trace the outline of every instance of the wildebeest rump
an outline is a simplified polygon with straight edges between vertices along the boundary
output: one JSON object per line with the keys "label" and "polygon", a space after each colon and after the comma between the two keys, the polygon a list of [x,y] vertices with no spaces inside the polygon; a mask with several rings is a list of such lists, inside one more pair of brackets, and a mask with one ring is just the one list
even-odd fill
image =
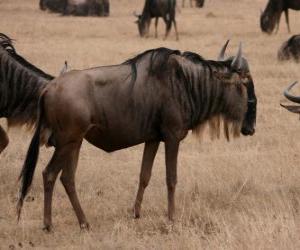
{"label": "wildebeest rump", "polygon": [[18,205],[18,214],[20,214],[24,198],[31,184],[38,156],[41,132],[42,128],[48,130],[55,149],[53,156],[43,173],[45,196],[44,219],[45,230],[50,230],[52,226],[51,207],[53,189],[56,178],[62,170],[61,181],[65,188],[78,219],[81,228],[87,228],[88,224],[78,199],[75,187],[75,172],[77,165],[79,152],[83,139],[99,148],[109,152],[133,146],[141,143],[145,143],[138,191],[134,207],[135,217],[139,217],[144,191],[150,179],[153,162],[160,142],[164,142],[165,146],[166,168],[166,178],[168,193],[168,213],[169,219],[173,220],[175,205],[174,196],[177,179],[177,156],[180,142],[185,138],[190,129],[200,134],[205,123],[209,122],[215,136],[219,137],[221,120],[223,120],[225,136],[229,139],[230,133],[237,137],[240,132],[244,135],[253,135],[255,131],[256,109],[256,99],[253,81],[251,77],[246,59],[242,57],[241,45],[237,56],[221,61],[209,61],[192,52],[184,52],[163,48],[149,50],[120,65],[101,67],[68,72],[52,81],[41,96],[39,104],[39,120],[37,128],[30,145],[24,165],[20,176],[22,181]]}
{"label": "wildebeest rump", "polygon": [[285,12],[285,16],[288,30],[290,32],[289,18],[288,9],[299,10],[300,10],[300,0],[269,0],[265,9],[264,12],[261,13],[260,24],[262,31],[267,33],[270,34],[273,32],[275,27],[276,27],[276,32],[278,31],[279,27],[280,20],[282,12]]}
{"label": "wildebeest rump", "polygon": [[[52,76],[47,74],[31,64],[18,54],[15,49],[10,38],[4,34],[0,33],[0,118],[6,118],[9,126],[17,126],[28,125],[30,128],[35,123],[37,115],[37,109],[38,99],[42,90],[47,85],[45,84],[54,78]],[[0,154],[8,144],[9,140],[7,135],[3,128],[0,125]]]}
{"label": "wildebeest rump", "polygon": [[158,21],[159,17],[163,18],[164,21],[166,25],[165,39],[166,39],[171,29],[173,23],[176,35],[176,39],[178,40],[179,39],[175,17],[176,15],[176,0],[146,0],[144,6],[142,14],[140,15],[134,13],[138,20],[137,19],[138,30],[141,37],[148,36],[151,20],[153,18],[155,18],[155,37],[157,37],[157,29]]}
{"label": "wildebeest rump", "polygon": [[300,58],[300,35],[293,35],[288,41],[284,42],[278,52],[278,60],[282,61],[287,60],[293,59],[294,60],[297,62],[299,62]]}
{"label": "wildebeest rump", "polygon": [[110,6],[109,4],[109,0],[40,0],[40,9],[43,10],[49,9],[51,11],[61,13],[64,15],[87,16],[109,16],[109,10]]}
{"label": "wildebeest rump", "polygon": [[[205,0],[195,0],[196,6],[197,7],[202,8],[204,5]],[[193,0],[189,0],[190,4],[190,7],[193,7],[193,2],[192,4]],[[182,0],[182,7],[186,6],[185,5],[185,0]]]}

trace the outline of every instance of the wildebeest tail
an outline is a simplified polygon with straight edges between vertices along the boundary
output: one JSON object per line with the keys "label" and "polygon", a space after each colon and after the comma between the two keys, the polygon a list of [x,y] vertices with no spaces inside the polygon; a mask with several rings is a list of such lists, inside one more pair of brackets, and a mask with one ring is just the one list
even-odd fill
{"label": "wildebeest tail", "polygon": [[21,210],[22,208],[24,199],[28,192],[31,185],[39,154],[40,138],[41,131],[43,123],[44,111],[43,102],[44,104],[44,95],[42,94],[39,100],[38,107],[38,121],[36,129],[28,150],[24,164],[19,177],[19,180],[21,180],[21,185],[19,193],[19,197],[17,207],[18,221],[20,218]]}

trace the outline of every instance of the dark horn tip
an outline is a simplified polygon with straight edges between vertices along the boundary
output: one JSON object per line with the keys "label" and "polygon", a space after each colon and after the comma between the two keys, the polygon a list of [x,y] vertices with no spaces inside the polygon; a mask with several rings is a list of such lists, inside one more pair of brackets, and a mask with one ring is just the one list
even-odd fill
{"label": "dark horn tip", "polygon": [[19,223],[21,216],[21,212],[23,204],[23,199],[20,198],[17,204],[17,220]]}

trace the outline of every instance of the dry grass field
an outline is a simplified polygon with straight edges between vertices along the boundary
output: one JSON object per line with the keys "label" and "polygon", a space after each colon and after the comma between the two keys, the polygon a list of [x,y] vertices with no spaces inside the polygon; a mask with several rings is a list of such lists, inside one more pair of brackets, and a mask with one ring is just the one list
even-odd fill
{"label": "dry grass field", "polygon": [[[151,36],[146,39],[139,38],[132,11],[141,11],[144,0],[111,0],[111,16],[107,18],[64,17],[38,10],[38,0],[0,0],[0,31],[14,38],[17,51],[28,60],[49,73],[57,75],[66,59],[72,68],[78,69],[119,63],[145,50],[162,46],[196,52],[209,59],[215,59],[226,39],[230,37],[229,54],[235,54],[239,42],[243,41],[245,54],[249,61],[258,99],[257,133],[252,137],[241,137],[229,143],[224,139],[212,141],[206,135],[200,140],[190,135],[183,141],[180,148],[176,197],[177,205],[176,222],[172,225],[166,218],[167,198],[165,180],[164,149],[162,144],[156,158],[152,178],[145,194],[141,219],[134,220],[131,211],[137,189],[143,145],[108,154],[86,143],[82,147],[77,174],[77,186],[81,202],[91,225],[91,232],[80,232],[75,215],[61,184],[58,180],[54,191],[53,212],[54,232],[49,234],[42,232],[43,199],[42,172],[54,149],[42,148],[32,189],[25,203],[21,221],[17,223],[15,208],[18,188],[17,180],[32,134],[18,129],[9,130],[10,145],[0,157],[0,249],[199,249],[300,249],[300,122],[298,117],[282,109],[278,104],[283,100],[282,91],[286,85],[295,80],[300,80],[300,66],[292,62],[278,63],[276,59],[278,49],[283,41],[289,38],[283,17],[278,35],[269,36],[261,33],[259,26],[260,8],[265,8],[266,0],[208,0],[204,9],[188,8],[181,9],[181,0],[178,0],[180,9],[177,17],[180,39],[176,41],[173,29],[168,40],[163,41],[164,27],[161,20],[159,26],[159,39],[154,39],[154,28],[151,26]],[[292,33],[300,32],[300,12],[290,12]]]}

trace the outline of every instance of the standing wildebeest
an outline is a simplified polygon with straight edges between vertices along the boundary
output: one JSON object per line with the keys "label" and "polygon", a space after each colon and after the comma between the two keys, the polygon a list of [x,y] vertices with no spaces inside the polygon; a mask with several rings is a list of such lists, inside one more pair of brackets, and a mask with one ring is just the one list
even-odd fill
{"label": "standing wildebeest", "polygon": [[247,60],[242,57],[241,45],[236,56],[223,61],[209,61],[192,52],[186,52],[182,54],[178,51],[162,48],[147,51],[119,65],[94,68],[85,70],[71,71],[57,78],[50,83],[40,97],[39,106],[39,120],[36,131],[31,142],[21,174],[22,184],[18,204],[18,213],[20,217],[23,201],[31,185],[39,153],[41,129],[47,132],[56,148],[52,158],[43,173],[44,189],[44,225],[46,230],[50,230],[52,226],[51,206],[54,185],[58,174],[63,171],[60,178],[77,216],[81,228],[88,228],[88,223],[78,199],[75,184],[75,176],[81,144],[84,139],[97,147],[109,152],[133,146],[141,143],[145,143],[138,191],[134,207],[135,218],[139,218],[144,191],[150,179],[153,162],[160,142],[165,143],[166,177],[168,193],[168,218],[173,221],[175,205],[174,196],[177,179],[177,157],[180,143],[186,136],[189,130],[200,133],[204,124],[209,121],[214,133],[218,138],[220,130],[220,121],[223,120],[225,137],[229,140],[229,135],[238,136],[240,132],[244,135],[253,135],[255,131],[256,109],[256,99],[253,81],[249,71]]}
{"label": "standing wildebeest", "polygon": [[289,20],[288,9],[299,10],[300,10],[300,0],[269,0],[264,12],[261,13],[260,24],[262,31],[271,34],[276,26],[276,32],[278,32],[281,15],[284,10],[285,13],[286,20],[288,31],[289,33],[290,31]]}
{"label": "standing wildebeest", "polygon": [[146,0],[145,3],[143,11],[141,15],[134,14],[138,19],[137,21],[139,33],[141,37],[148,36],[151,20],[153,18],[155,18],[155,36],[157,39],[157,31],[158,21],[159,17],[162,17],[166,25],[166,29],[165,38],[166,39],[169,34],[173,22],[176,35],[176,39],[178,40],[179,39],[175,17],[176,13],[176,0]]}
{"label": "standing wildebeest", "polygon": [[282,61],[287,60],[293,59],[298,62],[299,62],[300,58],[300,35],[293,35],[288,41],[284,42],[278,52],[278,60]]}
{"label": "standing wildebeest", "polygon": [[[204,5],[204,1],[206,0],[195,0],[196,4],[196,7],[202,8]],[[193,0],[189,0],[190,4],[190,7],[193,7],[193,3],[192,5]],[[185,5],[185,0],[182,0],[182,7],[186,6]]]}
{"label": "standing wildebeest", "polygon": [[109,16],[109,0],[40,0],[40,10],[44,10],[48,9],[54,12],[62,13],[64,15],[87,16]]}
{"label": "standing wildebeest", "polygon": [[[9,126],[17,126],[28,125],[30,128],[36,122],[38,99],[47,82],[53,79],[53,77],[45,73],[28,62],[18,54],[13,46],[12,41],[9,37],[1,33],[0,34],[0,118],[6,118]],[[9,142],[8,136],[2,127],[0,125],[0,153],[5,149]]]}
{"label": "standing wildebeest", "polygon": [[[296,103],[300,104],[300,98],[299,96],[295,96],[289,93],[290,91],[298,82],[297,81],[295,82],[286,88],[284,92],[284,96],[289,100],[295,103]],[[285,105],[281,104],[281,106],[285,108],[289,111],[295,113],[300,114],[300,106],[298,105]]]}

